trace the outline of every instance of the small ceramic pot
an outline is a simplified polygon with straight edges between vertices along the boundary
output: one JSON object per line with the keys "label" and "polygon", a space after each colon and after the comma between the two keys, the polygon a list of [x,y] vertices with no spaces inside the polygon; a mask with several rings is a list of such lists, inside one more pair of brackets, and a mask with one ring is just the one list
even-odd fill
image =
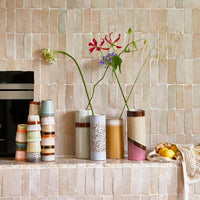
{"label": "small ceramic pot", "polygon": [[29,107],[29,115],[39,115],[40,113],[40,102],[38,101],[31,101]]}
{"label": "small ceramic pot", "polygon": [[106,119],[105,115],[95,115],[90,117],[90,159],[93,160],[106,160]]}
{"label": "small ceramic pot", "polygon": [[27,162],[37,162],[41,161],[41,153],[39,152],[27,152]]}
{"label": "small ceramic pot", "polygon": [[55,139],[54,135],[42,135],[42,140],[41,145],[44,146],[50,146],[55,145]]}
{"label": "small ceramic pot", "polygon": [[27,156],[27,152],[25,151],[19,151],[17,150],[15,154],[15,160],[18,161],[26,161]]}
{"label": "small ceramic pot", "polygon": [[19,150],[25,149],[26,151],[27,146],[27,142],[16,142],[16,150],[18,147],[18,151]]}
{"label": "small ceramic pot", "polygon": [[41,125],[55,125],[55,121],[54,116],[42,116],[41,119]]}
{"label": "small ceramic pot", "polygon": [[40,119],[39,115],[30,115],[28,116],[27,131],[40,131],[41,130]]}
{"label": "small ceramic pot", "polygon": [[16,142],[23,142],[21,143],[26,142],[27,134],[27,130],[26,132],[27,126],[26,124],[18,124],[17,129],[16,136],[16,140],[15,138]]}
{"label": "small ceramic pot", "polygon": [[55,161],[55,154],[42,154],[42,161],[46,162],[50,162]]}
{"label": "small ceramic pot", "polygon": [[41,141],[41,132],[39,131],[30,131],[32,132],[27,132],[27,142],[30,142]]}
{"label": "small ceramic pot", "polygon": [[41,104],[40,113],[41,116],[53,116],[54,114],[54,108],[53,101],[51,100],[42,100]]}
{"label": "small ceramic pot", "polygon": [[40,142],[28,142],[27,147],[27,152],[41,152],[41,146]]}
{"label": "small ceramic pot", "polygon": [[42,132],[55,132],[55,126],[53,125],[43,125],[42,128]]}
{"label": "small ceramic pot", "polygon": [[55,146],[41,146],[41,153],[44,154],[48,154],[55,153]]}

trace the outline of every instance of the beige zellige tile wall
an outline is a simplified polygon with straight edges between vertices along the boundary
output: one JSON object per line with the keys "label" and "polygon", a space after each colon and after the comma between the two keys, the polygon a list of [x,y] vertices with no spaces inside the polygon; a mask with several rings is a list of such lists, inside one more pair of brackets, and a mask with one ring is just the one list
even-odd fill
{"label": "beige zellige tile wall", "polygon": [[[111,31],[117,37],[117,33],[121,33],[120,45],[126,44],[127,36],[127,31],[130,26],[133,30],[133,39],[146,38],[148,45],[142,52],[126,55],[123,59],[122,74],[119,75],[122,85],[127,95],[140,67],[144,61],[148,53],[158,38],[162,38],[153,53],[135,87],[134,94],[131,98],[129,104],[130,108],[141,108],[146,110],[146,131],[149,150],[159,142],[191,143],[197,144],[200,140],[200,25],[199,21],[200,15],[200,0],[194,0],[31,0],[0,0],[0,70],[33,70],[35,74],[35,101],[50,98],[54,100],[56,113],[57,129],[56,141],[57,145],[57,154],[74,154],[74,119],[73,110],[85,108],[87,100],[81,80],[75,64],[69,59],[60,54],[54,64],[50,65],[43,60],[41,53],[41,48],[48,48],[67,51],[77,59],[83,71],[90,92],[93,85],[104,72],[104,67],[100,66],[97,53],[91,55],[88,50],[88,43],[94,38],[100,39]],[[103,113],[118,116],[123,106],[123,100],[115,80],[109,71],[101,85],[97,88],[93,102],[95,113]]]}

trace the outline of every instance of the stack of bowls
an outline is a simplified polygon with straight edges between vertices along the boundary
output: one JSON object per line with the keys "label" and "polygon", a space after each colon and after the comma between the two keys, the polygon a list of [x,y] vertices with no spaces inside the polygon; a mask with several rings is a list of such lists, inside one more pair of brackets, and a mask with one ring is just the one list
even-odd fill
{"label": "stack of bowls", "polygon": [[39,115],[30,115],[28,116],[27,133],[27,161],[30,162],[37,162],[41,160],[41,143],[40,145],[41,139],[41,130],[40,119]]}
{"label": "stack of bowls", "polygon": [[42,157],[42,161],[47,161],[47,162],[51,161],[55,161],[55,125],[54,112],[53,101],[51,100],[43,100],[41,104],[40,114],[41,118],[42,132],[42,138],[41,147]]}
{"label": "stack of bowls", "polygon": [[18,124],[17,128],[16,137],[16,149],[15,160],[18,161],[26,161],[27,154],[26,150],[27,146],[27,125],[25,124]]}

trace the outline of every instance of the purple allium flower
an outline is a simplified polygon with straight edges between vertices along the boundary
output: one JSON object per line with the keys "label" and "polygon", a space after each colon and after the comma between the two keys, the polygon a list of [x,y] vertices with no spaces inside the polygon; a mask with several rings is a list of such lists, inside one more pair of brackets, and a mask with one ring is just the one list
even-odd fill
{"label": "purple allium flower", "polygon": [[112,58],[117,55],[114,50],[112,53],[109,53],[105,56],[103,56],[99,63],[101,65],[110,65],[112,62]]}

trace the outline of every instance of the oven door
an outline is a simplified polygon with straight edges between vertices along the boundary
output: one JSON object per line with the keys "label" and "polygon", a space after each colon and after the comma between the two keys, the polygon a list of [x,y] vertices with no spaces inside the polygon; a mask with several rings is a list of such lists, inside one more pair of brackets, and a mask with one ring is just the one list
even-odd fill
{"label": "oven door", "polygon": [[[0,84],[0,156],[14,156],[16,147],[15,139],[17,127],[18,124],[26,124],[27,122],[27,118],[29,110],[29,102],[33,100],[33,92],[30,88],[34,88],[32,83],[28,90],[19,91],[19,89],[13,89],[12,91],[10,87],[11,86],[5,86],[8,84]],[[10,89],[4,89],[6,88],[10,88]]]}

